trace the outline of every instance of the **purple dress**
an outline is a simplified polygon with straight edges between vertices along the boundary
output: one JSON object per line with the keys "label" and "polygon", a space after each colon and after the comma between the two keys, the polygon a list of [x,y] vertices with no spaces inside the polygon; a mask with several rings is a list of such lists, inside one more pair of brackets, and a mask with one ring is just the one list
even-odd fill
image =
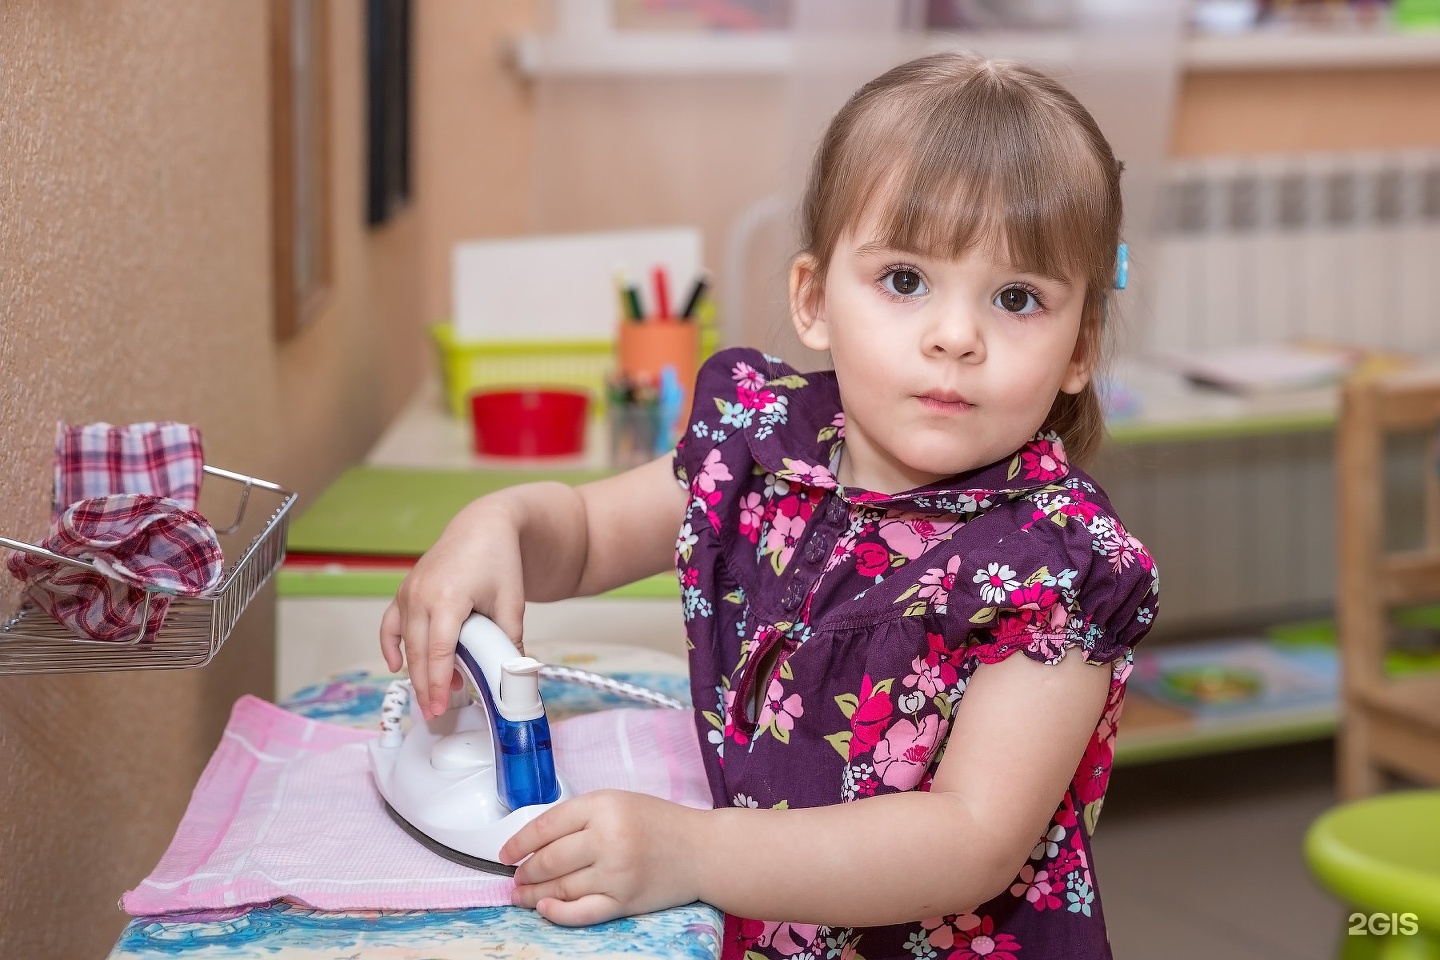
{"label": "purple dress", "polygon": [[[970,913],[882,927],[842,928],[726,917],[725,957],[879,958],[1098,958],[1110,956],[1088,840],[1103,800],[1132,649],[1155,618],[1158,584],[1152,558],[1123,528],[1101,489],[1067,464],[1058,436],[1038,434],[1010,459],[895,496],[839,486],[833,472],[845,431],[834,373],[799,374],[781,361],[752,350],[730,349],[711,358],[699,373],[691,418],[675,457],[676,475],[692,494],[676,557],[689,640],[692,690],[710,786],[716,805],[802,808],[929,786],[946,744],[950,718],[975,668],[1019,652],[1039,662],[1056,662],[1074,645],[1092,662],[1114,664],[1107,705],[1063,800],[1008,890]],[[784,864],[765,865],[763,851],[746,851],[757,871],[786,875]]]}

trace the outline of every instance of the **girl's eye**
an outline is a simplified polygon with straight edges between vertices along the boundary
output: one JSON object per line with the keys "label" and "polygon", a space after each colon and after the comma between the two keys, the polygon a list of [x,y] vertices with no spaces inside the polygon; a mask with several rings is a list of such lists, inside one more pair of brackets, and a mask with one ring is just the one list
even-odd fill
{"label": "girl's eye", "polygon": [[1041,307],[1039,300],[1032,292],[1023,287],[1011,286],[1001,291],[993,301],[996,306],[1003,310],[1019,315],[1027,315],[1038,311]]}
{"label": "girl's eye", "polygon": [[888,271],[881,279],[881,285],[887,292],[897,295],[907,297],[919,295],[929,291],[918,272],[907,268],[898,268]]}

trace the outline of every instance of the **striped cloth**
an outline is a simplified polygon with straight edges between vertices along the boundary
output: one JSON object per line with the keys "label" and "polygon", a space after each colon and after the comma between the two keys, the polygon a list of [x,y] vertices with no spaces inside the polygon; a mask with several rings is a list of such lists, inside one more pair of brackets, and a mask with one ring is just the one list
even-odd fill
{"label": "striped cloth", "polygon": [[139,494],[121,494],[82,500],[66,508],[41,546],[60,555],[93,562],[100,574],[18,551],[6,561],[10,572],[26,584],[26,593],[38,607],[82,637],[106,641],[127,641],[137,636],[148,589],[154,591],[144,626],[146,639],[153,638],[162,624],[173,595],[191,597],[216,588],[223,574],[223,560],[216,533],[204,517],[171,499]]}
{"label": "striped cloth", "polygon": [[147,590],[153,591],[143,637],[152,638],[162,625],[172,596],[197,596],[219,585],[224,563],[215,530],[196,510],[204,464],[200,433],[196,427],[167,420],[119,426],[109,424],[57,425],[53,508],[50,534],[40,545],[63,556],[95,563],[98,573],[18,551],[7,558],[7,569],[25,584],[26,595],[41,609],[79,635],[95,640],[124,641],[140,635]]}
{"label": "striped cloth", "polygon": [[191,425],[168,421],[157,421],[120,426],[104,423],[81,425],[58,424],[56,441],[54,518],[77,501],[117,494],[146,494],[177,501],[184,509],[195,510],[199,495],[204,459],[199,429]]}

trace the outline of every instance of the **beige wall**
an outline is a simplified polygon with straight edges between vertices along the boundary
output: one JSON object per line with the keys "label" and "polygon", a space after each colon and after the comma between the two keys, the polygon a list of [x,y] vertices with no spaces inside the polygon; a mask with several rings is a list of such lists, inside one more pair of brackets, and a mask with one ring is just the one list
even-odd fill
{"label": "beige wall", "polygon": [[533,90],[505,64],[501,50],[506,36],[532,27],[536,12],[534,0],[487,0],[479,2],[416,3],[415,124],[415,181],[423,214],[420,236],[422,267],[421,322],[427,324],[446,318],[450,311],[450,249],[455,240],[526,233],[532,229]]}
{"label": "beige wall", "polygon": [[1312,150],[1352,150],[1440,146],[1440,68],[1408,68],[1323,71],[1209,72],[1187,74],[1181,83],[1171,153],[1181,157],[1252,152],[1285,153]]}
{"label": "beige wall", "polygon": [[[307,498],[360,456],[419,377],[418,304],[420,212],[411,209],[379,231],[365,231],[362,212],[361,4],[353,0],[332,3],[336,294],[326,312],[294,341],[277,347],[271,334],[268,46],[264,2],[176,3],[163,0],[6,0],[0,7],[0,413],[6,426],[0,449],[0,532],[27,538],[44,534],[55,421],[174,419],[200,425],[211,462],[288,484]],[[152,868],[171,836],[237,695],[270,693],[273,671],[274,599],[267,593],[251,609],[214,664],[204,669],[0,678],[0,958],[103,957],[125,921],[114,902]]]}

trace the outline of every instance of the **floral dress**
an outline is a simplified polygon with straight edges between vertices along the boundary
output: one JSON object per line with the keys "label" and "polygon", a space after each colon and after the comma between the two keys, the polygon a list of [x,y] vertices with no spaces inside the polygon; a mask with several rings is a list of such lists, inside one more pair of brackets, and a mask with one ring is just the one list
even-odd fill
{"label": "floral dress", "polygon": [[690,653],[692,691],[709,782],[716,805],[799,809],[906,790],[927,790],[944,750],[951,717],[977,667],[1015,654],[1054,664],[1073,645],[1091,662],[1114,664],[1107,705],[1063,800],[1008,890],[970,913],[880,927],[844,928],[727,918],[724,955],[736,958],[990,958],[994,960],[1110,957],[1089,841],[1109,778],[1114,736],[1134,644],[1146,633],[1156,612],[1158,581],[1151,557],[1124,529],[1100,488],[1067,462],[1058,436],[1038,434],[1010,459],[895,496],[839,486],[834,473],[845,430],[834,373],[800,374],[776,358],[734,348],[710,358],[698,375],[692,416],[675,455],[675,473],[692,497],[676,548]]}

